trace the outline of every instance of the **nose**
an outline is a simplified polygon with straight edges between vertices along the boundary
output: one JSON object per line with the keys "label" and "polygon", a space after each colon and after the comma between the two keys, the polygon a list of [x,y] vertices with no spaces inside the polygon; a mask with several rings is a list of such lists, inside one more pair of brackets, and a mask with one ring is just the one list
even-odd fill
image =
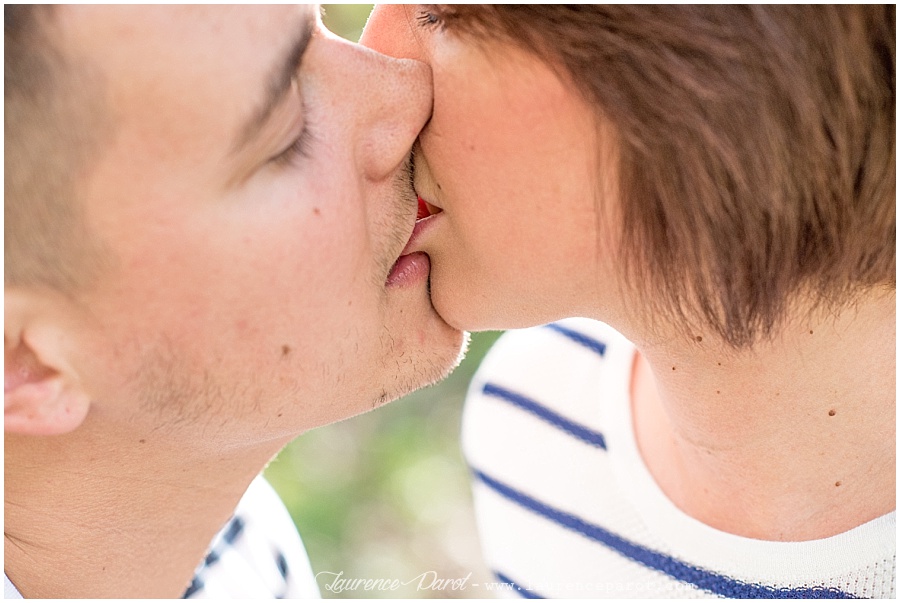
{"label": "nose", "polygon": [[421,43],[416,37],[413,29],[414,17],[410,6],[393,4],[380,4],[375,6],[367,22],[360,40],[361,44],[386,55],[398,58],[411,58],[425,61]]}
{"label": "nose", "polygon": [[343,78],[336,88],[348,96],[344,99],[335,99],[335,103],[346,104],[347,115],[358,129],[354,134],[357,164],[367,179],[380,180],[392,177],[400,164],[405,161],[417,136],[430,117],[432,109],[432,88],[431,69],[426,65],[415,60],[391,58],[367,48],[330,36],[328,43],[338,45],[332,49],[330,71],[332,76]]}

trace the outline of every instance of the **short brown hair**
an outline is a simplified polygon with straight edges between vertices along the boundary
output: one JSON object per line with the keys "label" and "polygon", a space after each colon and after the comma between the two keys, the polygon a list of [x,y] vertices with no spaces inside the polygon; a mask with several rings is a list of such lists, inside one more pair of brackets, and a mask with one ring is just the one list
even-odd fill
{"label": "short brown hair", "polygon": [[620,144],[618,174],[623,216],[622,256],[631,283],[656,301],[650,311],[674,312],[686,321],[697,320],[736,348],[772,334],[792,300],[801,295],[816,303],[846,304],[859,291],[880,286],[895,288],[895,10],[893,6],[845,6],[449,5],[436,8],[446,27],[490,39],[499,35],[558,66],[615,130]]}
{"label": "short brown hair", "polygon": [[55,15],[54,7],[46,5],[4,5],[5,60],[4,81],[5,103],[4,264],[6,285],[45,286],[64,291],[71,291],[85,284],[99,264],[99,246],[88,237],[81,205],[76,198],[75,182],[86,165],[99,137],[99,118],[97,81],[87,76],[85,67],[72,65],[56,48],[48,32]]}

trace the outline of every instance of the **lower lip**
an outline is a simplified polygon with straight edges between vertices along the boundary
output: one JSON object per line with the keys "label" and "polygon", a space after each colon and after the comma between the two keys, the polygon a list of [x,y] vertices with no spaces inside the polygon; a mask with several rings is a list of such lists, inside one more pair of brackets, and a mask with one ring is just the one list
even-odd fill
{"label": "lower lip", "polygon": [[426,232],[432,228],[443,212],[439,213],[430,215],[416,220],[413,232],[412,232],[408,241],[401,255],[406,253],[412,247],[414,247],[420,237]]}
{"label": "lower lip", "polygon": [[422,282],[427,279],[430,271],[430,261],[428,256],[423,252],[416,252],[406,255],[401,255],[395,263],[387,277],[386,285],[390,287],[402,287]]}

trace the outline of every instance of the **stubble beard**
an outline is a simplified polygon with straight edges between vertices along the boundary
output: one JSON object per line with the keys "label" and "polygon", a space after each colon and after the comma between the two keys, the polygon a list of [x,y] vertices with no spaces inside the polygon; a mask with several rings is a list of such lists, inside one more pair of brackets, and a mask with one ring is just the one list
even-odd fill
{"label": "stubble beard", "polygon": [[[382,348],[385,352],[381,360],[382,370],[395,376],[390,387],[385,387],[373,402],[373,408],[380,406],[444,379],[456,368],[464,357],[469,345],[470,337],[468,333],[458,331],[447,325],[448,330],[458,332],[459,340],[453,352],[449,351],[445,341],[436,342],[433,347],[422,346],[406,351],[398,351],[389,327],[385,325],[381,338]],[[407,225],[412,222],[418,210],[417,196],[414,189],[414,164],[411,152],[399,170],[393,184],[394,193],[388,218],[392,221],[389,240],[390,251],[386,254],[382,265],[387,267],[377,273],[387,275],[397,259],[396,253],[406,245],[410,232]],[[426,286],[426,293],[431,311],[439,316],[431,303],[431,279],[430,274]],[[378,283],[383,288],[385,283]]]}

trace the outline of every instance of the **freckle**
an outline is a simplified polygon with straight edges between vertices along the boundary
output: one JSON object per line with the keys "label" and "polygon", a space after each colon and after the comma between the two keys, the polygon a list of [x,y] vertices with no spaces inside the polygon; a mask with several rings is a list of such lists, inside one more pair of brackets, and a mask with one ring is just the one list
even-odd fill
{"label": "freckle", "polygon": [[721,362],[718,362],[717,364],[718,366],[722,366]]}
{"label": "freckle", "polygon": [[348,307],[352,306],[352,300],[349,300],[348,303]]}
{"label": "freckle", "polygon": [[716,393],[719,394],[720,394],[720,390],[716,390]]}
{"label": "freckle", "polygon": [[703,339],[702,336],[698,335],[697,337],[696,335],[696,341],[698,342],[702,342]]}
{"label": "freckle", "polygon": [[139,443],[143,444],[146,443],[146,440],[144,439],[140,439],[139,442]]}
{"label": "freckle", "polygon": [[834,487],[840,487],[841,485],[841,481],[836,481],[834,485],[836,486]]}
{"label": "freckle", "polygon": [[281,349],[282,353],[282,357],[285,357],[290,354],[292,350],[291,350],[290,346],[286,345],[283,345]]}
{"label": "freckle", "polygon": [[277,417],[281,418],[279,417],[282,417],[283,413],[279,413],[278,412]]}
{"label": "freckle", "polygon": [[314,215],[318,216],[321,215],[321,212],[319,208],[318,207],[314,207],[313,210]]}
{"label": "freckle", "polygon": [[813,334],[813,330],[810,330],[809,333],[811,335]]}
{"label": "freckle", "polygon": [[829,417],[830,416],[835,416],[836,414],[836,410],[832,409],[828,412]]}

